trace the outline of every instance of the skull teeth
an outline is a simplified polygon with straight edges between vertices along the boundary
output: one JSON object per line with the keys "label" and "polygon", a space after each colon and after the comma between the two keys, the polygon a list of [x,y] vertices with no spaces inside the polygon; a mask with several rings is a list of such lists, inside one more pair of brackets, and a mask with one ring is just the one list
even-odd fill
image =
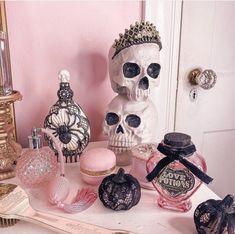
{"label": "skull teeth", "polygon": [[128,151],[129,150],[135,145],[133,142],[125,141],[124,140],[122,141],[119,140],[119,141],[112,139],[114,140],[110,140],[109,142],[109,146],[108,148],[117,154]]}
{"label": "skull teeth", "polygon": [[111,141],[113,140],[109,141],[109,146],[116,148],[130,148],[134,146],[133,142],[125,141]]}
{"label": "skull teeth", "polygon": [[126,147],[118,147],[110,146],[109,144],[108,148],[113,151],[113,152],[117,154],[128,151],[128,148]]}

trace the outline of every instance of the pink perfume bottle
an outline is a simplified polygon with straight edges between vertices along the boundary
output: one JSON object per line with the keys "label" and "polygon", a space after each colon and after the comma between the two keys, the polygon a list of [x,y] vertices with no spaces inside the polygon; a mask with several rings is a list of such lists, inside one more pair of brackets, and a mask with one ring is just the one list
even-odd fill
{"label": "pink perfume bottle", "polygon": [[19,159],[17,160],[16,173],[18,177],[23,184],[28,187],[36,187],[41,185],[47,182],[55,176],[57,171],[57,160],[52,150],[48,148],[42,146],[42,137],[38,133],[38,129],[34,128],[32,130],[32,136],[28,136],[29,142],[29,149],[23,152]]}
{"label": "pink perfume bottle", "polygon": [[148,174],[146,178],[147,180],[152,182],[159,194],[157,200],[158,205],[163,208],[183,212],[189,211],[192,205],[190,199],[193,194],[198,189],[202,182],[208,183],[212,182],[212,178],[205,174],[207,169],[205,161],[196,151],[195,145],[191,141],[191,137],[187,134],[173,132],[175,133],[169,133],[164,136],[164,140],[158,145],[157,150],[149,159],[146,165]]}

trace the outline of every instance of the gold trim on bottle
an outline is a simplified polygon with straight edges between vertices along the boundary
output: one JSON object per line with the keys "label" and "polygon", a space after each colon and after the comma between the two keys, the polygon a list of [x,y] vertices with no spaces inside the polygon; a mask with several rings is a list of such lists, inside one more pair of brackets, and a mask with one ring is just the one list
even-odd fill
{"label": "gold trim on bottle", "polygon": [[87,175],[92,176],[101,176],[109,174],[113,171],[114,171],[116,166],[114,166],[111,168],[106,170],[100,171],[92,171],[81,168],[80,167],[80,172],[81,172]]}

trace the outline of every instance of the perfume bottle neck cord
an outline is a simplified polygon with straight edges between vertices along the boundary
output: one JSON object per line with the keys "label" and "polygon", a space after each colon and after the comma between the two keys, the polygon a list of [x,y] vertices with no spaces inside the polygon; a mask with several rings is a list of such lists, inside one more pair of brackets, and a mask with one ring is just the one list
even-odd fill
{"label": "perfume bottle neck cord", "polygon": [[[56,177],[51,181],[49,188],[49,202],[54,205],[68,213],[77,213],[82,211],[88,208],[93,204],[97,197],[97,194],[93,189],[89,188],[83,188],[79,190],[78,191],[76,196],[72,204],[68,204],[63,202],[63,201],[67,196],[63,197],[63,194],[68,194],[69,192],[69,184],[68,180],[64,177],[65,166],[64,163],[64,159],[60,145],[58,140],[54,137],[53,133],[49,130],[44,128],[37,128],[36,131],[40,131],[44,133],[49,136],[52,140],[58,152],[60,163],[60,177]],[[58,183],[61,186],[57,187]],[[61,178],[62,175],[63,178]]]}
{"label": "perfume bottle neck cord", "polygon": [[39,128],[37,129],[42,131],[40,132],[42,132],[49,136],[52,140],[55,145],[56,148],[58,152],[60,163],[60,175],[63,176],[65,175],[65,172],[64,159],[60,145],[58,141],[54,136],[51,131],[44,128]]}

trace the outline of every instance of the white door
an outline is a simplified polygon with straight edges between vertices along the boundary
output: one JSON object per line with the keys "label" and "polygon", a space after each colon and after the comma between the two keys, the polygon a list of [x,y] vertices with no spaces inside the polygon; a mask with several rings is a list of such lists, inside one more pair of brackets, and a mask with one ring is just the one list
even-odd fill
{"label": "white door", "polygon": [[[156,24],[162,36],[163,45],[162,58],[162,63],[165,73],[161,75],[161,82],[159,90],[161,90],[161,100],[156,100],[161,102],[160,107],[165,106],[165,111],[158,113],[162,116],[160,124],[162,128],[162,132],[175,131],[183,132],[191,135],[192,139],[196,146],[199,153],[203,155],[206,160],[208,168],[208,174],[214,178],[213,182],[210,186],[216,193],[222,197],[229,193],[235,194],[235,79],[235,1],[181,1],[147,0],[146,5],[146,19],[151,21]],[[209,90],[205,90],[197,86],[189,84],[188,75],[194,68],[201,68],[202,70],[211,69],[217,74],[217,81],[214,87]],[[196,100],[190,97],[190,90],[196,89]],[[172,116],[168,120],[166,116]]]}
{"label": "white door", "polygon": [[[199,152],[205,157],[208,168],[208,174],[214,178],[211,188],[218,194],[223,196],[229,193],[235,194],[235,26],[235,1],[183,1],[182,10],[182,21],[180,51],[177,100],[176,107],[175,126],[175,130],[190,134]],[[201,87],[195,87],[188,82],[188,75],[191,70],[200,66],[201,70],[212,69],[217,75],[217,81],[214,87],[209,90],[203,90]],[[196,88],[197,96],[196,100],[190,98],[190,91],[194,88]]]}

